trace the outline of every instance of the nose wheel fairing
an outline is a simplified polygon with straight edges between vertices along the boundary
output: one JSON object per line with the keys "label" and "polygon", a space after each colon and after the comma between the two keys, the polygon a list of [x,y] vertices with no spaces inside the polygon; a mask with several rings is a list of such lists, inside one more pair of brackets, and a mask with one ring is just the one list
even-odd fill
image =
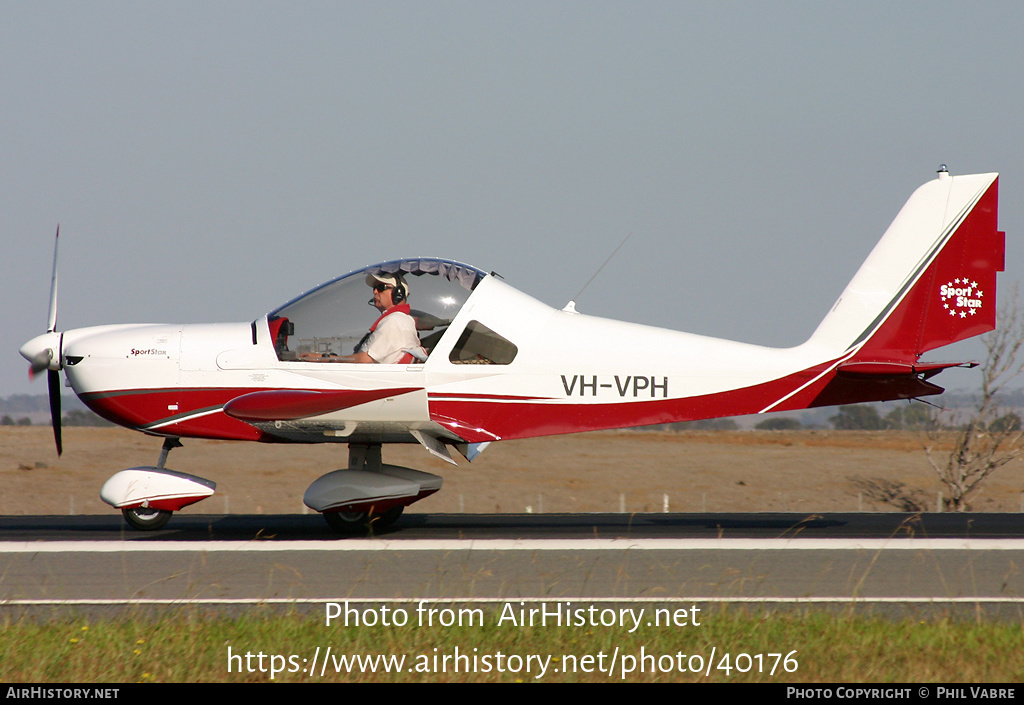
{"label": "nose wheel fairing", "polygon": [[163,528],[169,521],[173,512],[213,495],[216,488],[216,482],[198,476],[166,469],[165,464],[171,450],[182,446],[179,437],[166,437],[163,442],[157,466],[142,466],[120,471],[107,480],[101,490],[101,500],[121,510],[125,521],[136,530],[151,531]]}
{"label": "nose wheel fairing", "polygon": [[144,531],[154,531],[165,527],[174,512],[214,495],[216,482],[196,476],[156,467],[143,466],[120,471],[110,478],[101,489],[101,500],[122,511],[123,519],[134,529]]}
{"label": "nose wheel fairing", "polygon": [[113,507],[124,510],[140,508],[173,512],[213,495],[217,484],[204,478],[159,467],[143,466],[120,471],[108,479],[101,490],[101,498]]}

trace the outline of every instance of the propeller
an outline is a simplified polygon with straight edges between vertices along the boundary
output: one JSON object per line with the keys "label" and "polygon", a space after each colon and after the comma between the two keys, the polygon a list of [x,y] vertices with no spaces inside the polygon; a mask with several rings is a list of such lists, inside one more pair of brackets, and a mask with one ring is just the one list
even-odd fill
{"label": "propeller", "polygon": [[57,297],[57,258],[59,239],[59,226],[58,224],[55,240],[47,332],[29,341],[19,351],[30,363],[29,375],[31,380],[43,370],[47,370],[49,403],[55,442],[58,455],[62,454],[61,415],[61,389],[60,370],[62,366],[62,334],[56,331]]}
{"label": "propeller", "polygon": [[56,448],[59,457],[62,454],[61,393],[61,383],[59,371],[51,370],[47,373],[49,404]]}
{"label": "propeller", "polygon": [[35,375],[44,370],[48,369],[53,355],[53,350],[49,347],[35,354],[30,361],[29,378],[34,379]]}

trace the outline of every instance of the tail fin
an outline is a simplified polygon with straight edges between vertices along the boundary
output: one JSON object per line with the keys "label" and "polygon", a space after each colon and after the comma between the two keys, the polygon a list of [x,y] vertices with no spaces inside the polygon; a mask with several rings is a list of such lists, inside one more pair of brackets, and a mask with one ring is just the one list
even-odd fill
{"label": "tail fin", "polygon": [[954,177],[942,170],[937,179],[922,186],[911,197],[810,340],[827,346],[840,355],[850,355],[846,363],[893,363],[914,366],[924,352],[994,330],[996,317],[996,273],[1003,270],[1005,234],[997,229],[998,173]]}
{"label": "tail fin", "polygon": [[956,366],[973,366],[977,363],[921,363],[918,358],[929,350],[994,330],[996,322],[996,274],[1004,268],[1005,234],[997,229],[998,173],[952,177],[943,170],[937,179],[917,189],[807,344],[821,347],[828,357],[838,361],[832,374],[786,402],[794,408],[913,398],[942,393],[943,389],[926,380],[945,369]]}

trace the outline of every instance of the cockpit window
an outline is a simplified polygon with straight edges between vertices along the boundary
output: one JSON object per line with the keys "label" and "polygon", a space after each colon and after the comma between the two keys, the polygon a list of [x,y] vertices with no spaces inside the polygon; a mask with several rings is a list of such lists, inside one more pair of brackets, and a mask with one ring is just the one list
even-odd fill
{"label": "cockpit window", "polygon": [[514,359],[518,351],[517,346],[500,335],[477,321],[473,320],[469,322],[450,354],[449,361],[455,364],[497,364],[501,365],[510,364]]}
{"label": "cockpit window", "polygon": [[319,286],[270,313],[268,318],[278,357],[284,361],[297,359],[299,354],[312,352],[327,355],[348,355],[354,353],[380,314],[373,306],[373,294],[366,282],[367,274],[401,274],[408,288],[408,301],[422,345],[429,354],[485,273],[473,267],[452,261],[436,259],[408,259],[387,262],[360,269]]}

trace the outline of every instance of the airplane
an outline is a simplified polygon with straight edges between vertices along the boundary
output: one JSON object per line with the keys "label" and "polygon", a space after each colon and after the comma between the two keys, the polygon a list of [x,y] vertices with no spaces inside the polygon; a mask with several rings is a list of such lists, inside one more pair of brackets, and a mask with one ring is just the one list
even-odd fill
{"label": "airplane", "polygon": [[[348,465],[317,478],[305,492],[304,501],[339,532],[385,527],[398,519],[405,507],[441,489],[441,476],[382,462],[382,445],[417,442],[432,454],[454,464],[452,448],[470,461],[494,441],[836,405],[923,397],[943,392],[930,378],[950,367],[974,367],[976,362],[920,361],[925,352],[996,328],[996,274],[1004,268],[1005,234],[997,228],[998,174],[952,176],[943,165],[936,177],[916,190],[809,339],[792,348],[770,348],[578,314],[572,301],[560,311],[516,290],[496,274],[453,260],[434,258],[397,259],[358,269],[321,285],[250,322],[189,325],[111,325],[58,331],[56,327],[57,254],[55,249],[47,332],[25,343],[20,352],[31,364],[31,374],[47,371],[55,444],[61,453],[60,372],[87,407],[112,422],[164,440],[157,464],[118,471],[105,483],[100,494],[136,530],[160,530],[176,512],[215,493],[216,482],[165,468],[168,454],[184,438],[230,439],[271,443],[347,443]],[[374,320],[366,305],[368,282],[400,274],[422,350],[419,357],[392,364],[326,363],[352,352]]]}

